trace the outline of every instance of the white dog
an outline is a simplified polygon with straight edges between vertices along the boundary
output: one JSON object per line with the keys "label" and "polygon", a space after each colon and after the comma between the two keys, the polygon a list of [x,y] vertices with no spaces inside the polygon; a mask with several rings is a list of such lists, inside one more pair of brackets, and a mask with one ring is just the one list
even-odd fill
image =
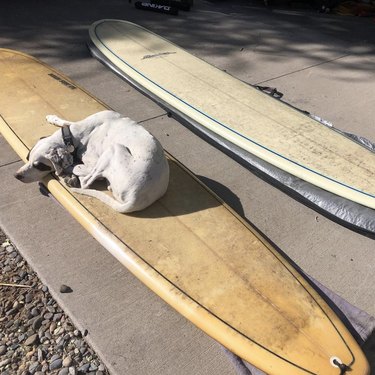
{"label": "white dog", "polygon": [[[41,179],[50,172],[54,170],[58,176],[64,177],[65,182],[70,186],[78,185],[77,175],[82,188],[72,188],[73,192],[89,195],[99,199],[117,211],[125,213],[142,210],[164,195],[167,189],[169,178],[169,167],[161,145],[154,137],[139,124],[112,111],[103,111],[90,116],[80,122],[70,122],[53,115],[46,116],[48,122],[62,128],[50,136],[39,140],[28,155],[28,162],[16,172],[15,177],[23,182],[33,182]],[[95,180],[105,178],[108,182],[108,189],[112,192],[113,198],[104,192],[88,188]]]}

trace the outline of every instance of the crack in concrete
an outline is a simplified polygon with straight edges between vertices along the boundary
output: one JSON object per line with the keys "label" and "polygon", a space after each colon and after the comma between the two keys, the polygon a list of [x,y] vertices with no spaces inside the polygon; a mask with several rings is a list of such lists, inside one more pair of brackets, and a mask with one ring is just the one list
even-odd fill
{"label": "crack in concrete", "polygon": [[332,62],[339,60],[346,57],[352,56],[352,54],[347,54],[328,60],[314,64],[311,65],[300,69],[277,76],[255,83],[255,85],[264,84],[262,83],[270,82],[270,81],[285,77],[289,75],[303,71],[319,66]]}

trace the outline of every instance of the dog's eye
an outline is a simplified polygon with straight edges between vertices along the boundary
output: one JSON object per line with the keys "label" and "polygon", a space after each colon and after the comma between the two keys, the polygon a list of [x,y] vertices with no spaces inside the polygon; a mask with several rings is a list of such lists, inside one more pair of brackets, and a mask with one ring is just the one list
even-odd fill
{"label": "dog's eye", "polygon": [[40,171],[48,171],[52,170],[52,168],[48,166],[47,165],[40,162],[34,162],[33,165],[33,167]]}

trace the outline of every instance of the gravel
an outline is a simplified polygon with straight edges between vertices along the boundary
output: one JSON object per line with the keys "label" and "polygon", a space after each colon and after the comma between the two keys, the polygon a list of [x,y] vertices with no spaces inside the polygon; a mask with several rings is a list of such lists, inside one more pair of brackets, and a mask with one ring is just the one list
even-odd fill
{"label": "gravel", "polygon": [[[98,357],[83,338],[88,334],[87,329],[82,332],[77,329],[49,293],[47,286],[43,284],[21,256],[16,248],[0,229],[0,375],[80,375],[84,374],[97,375],[109,375],[108,371]],[[63,285],[61,293],[72,293],[73,291],[69,286]]]}

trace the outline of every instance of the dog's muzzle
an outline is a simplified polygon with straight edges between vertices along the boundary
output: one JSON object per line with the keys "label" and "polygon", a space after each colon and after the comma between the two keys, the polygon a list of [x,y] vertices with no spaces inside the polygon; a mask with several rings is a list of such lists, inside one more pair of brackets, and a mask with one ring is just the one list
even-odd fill
{"label": "dog's muzzle", "polygon": [[20,174],[16,173],[15,175],[14,173],[14,177],[19,180],[22,181],[22,180],[24,176]]}

